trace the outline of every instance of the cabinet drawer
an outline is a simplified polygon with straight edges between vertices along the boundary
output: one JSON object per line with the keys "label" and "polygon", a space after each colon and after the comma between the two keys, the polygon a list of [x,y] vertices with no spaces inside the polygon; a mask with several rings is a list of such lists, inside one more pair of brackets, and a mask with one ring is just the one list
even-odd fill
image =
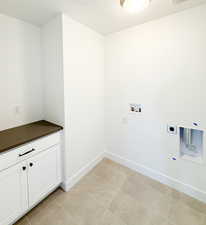
{"label": "cabinet drawer", "polygon": [[60,143],[60,133],[58,132],[59,133],[52,134],[39,139],[35,141],[31,142],[32,149],[35,149],[35,153],[34,151],[35,155],[37,152],[42,152],[40,151],[45,150],[55,145]]}
{"label": "cabinet drawer", "polygon": [[0,171],[5,169],[17,163],[27,159],[35,155],[40,152],[49,148],[55,145],[60,143],[60,132],[58,132],[38,139],[29,143],[16,148],[10,150],[0,154]]}
{"label": "cabinet drawer", "polygon": [[23,145],[17,148],[13,149],[10,150],[0,154],[0,171],[5,169],[25,159],[25,156],[23,156],[21,157],[22,154],[31,150],[32,148],[31,144],[29,143],[30,144]]}

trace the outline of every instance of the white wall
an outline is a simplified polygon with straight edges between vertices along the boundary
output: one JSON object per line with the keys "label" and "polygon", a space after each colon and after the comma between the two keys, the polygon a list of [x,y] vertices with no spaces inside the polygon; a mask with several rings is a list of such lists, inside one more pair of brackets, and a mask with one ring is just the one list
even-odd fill
{"label": "white wall", "polygon": [[65,104],[64,85],[63,62],[63,42],[62,19],[62,15],[58,15],[43,26],[41,28],[41,41],[42,53],[43,85],[43,91],[44,97],[43,95],[44,111],[44,119],[57,124],[63,126],[62,137],[61,141],[62,145],[62,178],[65,183],[66,177],[66,173],[65,169],[67,162],[65,155],[66,155],[65,148]]}
{"label": "white wall", "polygon": [[84,168],[99,156],[104,150],[104,123],[103,119],[104,113],[104,38],[100,35],[88,28],[72,20],[65,15],[59,15],[48,23],[42,27],[42,39],[44,78],[44,103],[45,119],[60,124],[64,126],[63,140],[64,148],[63,158],[64,162],[64,185],[69,186]]}
{"label": "white wall", "polygon": [[[157,174],[165,175],[181,184],[186,184],[186,186],[200,192],[206,192],[206,181],[205,176],[206,164],[201,165],[179,159],[179,141],[178,136],[171,136],[167,134],[166,129],[167,124],[174,124],[178,126],[186,126],[191,127],[193,122],[197,122],[200,126],[200,129],[206,130],[206,107],[205,103],[206,95],[206,68],[205,64],[206,54],[206,28],[205,24],[206,18],[206,5],[188,10],[114,34],[110,35],[106,38],[106,50],[105,54],[106,62],[106,127],[107,150],[115,156],[121,157],[129,163],[139,166],[144,170],[151,171]],[[143,109],[141,114],[136,116],[128,114],[129,108],[129,103],[135,103],[142,104]],[[172,156],[178,157],[178,161],[171,161]],[[204,150],[206,158],[206,146]]]}
{"label": "white wall", "polygon": [[89,163],[101,154],[104,149],[104,123],[103,119],[104,115],[104,38],[100,35],[85,26],[74,21],[65,15],[63,15],[63,40],[64,68],[65,110],[66,120],[65,124],[66,134],[67,169],[68,179],[75,175]]}
{"label": "white wall", "polygon": [[44,95],[44,116],[46,120],[56,123],[60,125],[64,126],[64,88],[63,65],[63,50],[62,23],[62,19],[61,14],[50,21],[50,22],[41,27],[41,31],[42,61],[43,77],[44,85],[43,91]]}
{"label": "white wall", "polygon": [[[34,26],[16,19],[2,15],[0,15],[0,91],[0,100],[1,104],[0,109],[0,130],[2,130],[41,119],[43,118],[42,101],[42,89],[41,66],[40,39],[40,29]],[[16,107],[19,107],[20,113],[16,113]]]}

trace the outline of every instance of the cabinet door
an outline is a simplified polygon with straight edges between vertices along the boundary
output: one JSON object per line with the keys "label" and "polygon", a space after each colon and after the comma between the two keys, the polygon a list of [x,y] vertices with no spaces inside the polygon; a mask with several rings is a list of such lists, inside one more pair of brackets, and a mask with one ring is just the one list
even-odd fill
{"label": "cabinet door", "polygon": [[28,164],[29,168],[28,173],[28,177],[29,199],[29,205],[30,207],[41,200],[41,199],[60,183],[59,177],[59,173],[58,166],[59,168],[58,157],[59,145],[57,145],[52,147],[47,150],[42,152],[28,160]]}
{"label": "cabinet door", "polygon": [[24,212],[28,209],[27,188],[27,167],[22,163],[19,164],[8,169],[0,172],[0,224],[3,225],[7,225],[11,223],[20,216]]}

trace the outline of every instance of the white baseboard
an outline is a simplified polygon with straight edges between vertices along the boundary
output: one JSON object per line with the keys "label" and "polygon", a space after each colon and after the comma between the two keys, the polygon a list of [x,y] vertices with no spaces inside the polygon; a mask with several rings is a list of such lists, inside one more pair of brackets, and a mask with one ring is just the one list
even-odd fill
{"label": "white baseboard", "polygon": [[101,153],[97,158],[93,160],[80,170],[68,180],[67,181],[62,183],[61,188],[62,186],[63,190],[68,191],[82,178],[87,174],[105,157],[111,160],[129,168],[144,175],[149,177],[173,188],[188,195],[201,201],[206,203],[206,192],[199,189],[191,185],[187,184],[184,183],[178,180],[168,176],[155,170],[127,159],[121,157],[115,154],[107,152],[103,153]]}
{"label": "white baseboard", "polygon": [[61,184],[62,189],[67,192],[68,191],[77,183],[79,182],[79,180],[89,173],[101,160],[105,157],[105,153],[101,153],[101,154],[85,166],[78,171],[77,173]]}
{"label": "white baseboard", "polygon": [[116,162],[133,170],[142,174],[158,181],[175,189],[188,195],[201,201],[206,203],[206,192],[203,191],[188,184],[186,184],[178,180],[168,176],[164,174],[150,168],[146,167],[145,166],[132,161],[126,159],[114,154],[107,152],[106,152],[104,156],[107,158],[112,160]]}

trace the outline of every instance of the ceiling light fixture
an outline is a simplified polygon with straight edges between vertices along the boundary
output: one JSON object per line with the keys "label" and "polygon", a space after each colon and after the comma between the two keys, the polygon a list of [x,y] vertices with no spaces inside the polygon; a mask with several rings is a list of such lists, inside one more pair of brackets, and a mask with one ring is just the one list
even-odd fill
{"label": "ceiling light fixture", "polygon": [[120,5],[128,11],[133,13],[135,12],[139,12],[143,10],[148,7],[151,1],[152,0],[120,0]]}

